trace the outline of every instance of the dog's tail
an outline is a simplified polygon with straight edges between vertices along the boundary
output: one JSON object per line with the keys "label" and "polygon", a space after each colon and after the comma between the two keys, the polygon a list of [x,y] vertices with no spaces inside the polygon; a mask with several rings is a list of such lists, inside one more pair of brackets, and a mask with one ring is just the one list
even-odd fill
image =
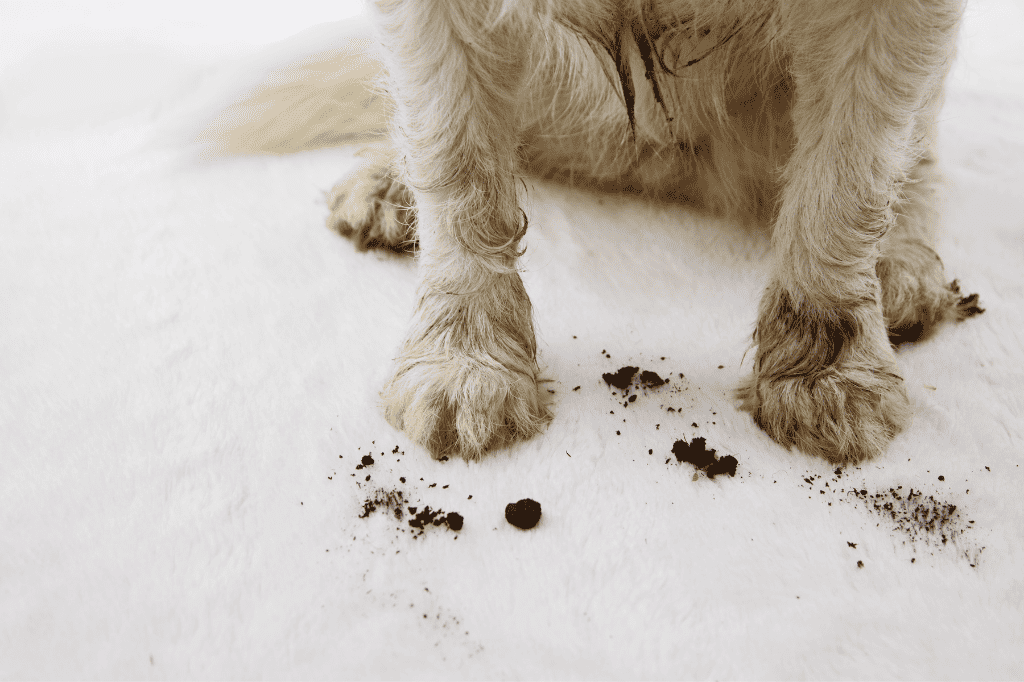
{"label": "dog's tail", "polygon": [[391,100],[383,90],[384,68],[374,41],[369,37],[364,23],[334,24],[329,47],[318,46],[312,54],[308,53],[310,38],[304,46],[301,34],[285,52],[306,49],[305,56],[288,60],[286,65],[260,69],[256,85],[244,91],[238,99],[214,116],[212,122],[198,136],[212,154],[288,153],[375,140],[386,134],[391,112]]}

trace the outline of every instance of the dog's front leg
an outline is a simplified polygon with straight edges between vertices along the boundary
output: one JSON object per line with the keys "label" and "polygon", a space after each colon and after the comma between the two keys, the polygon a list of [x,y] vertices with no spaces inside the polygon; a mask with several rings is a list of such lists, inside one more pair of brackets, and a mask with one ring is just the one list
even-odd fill
{"label": "dog's front leg", "polygon": [[778,442],[839,462],[856,462],[880,453],[910,419],[911,410],[884,324],[879,283],[875,270],[881,236],[892,226],[900,184],[915,160],[915,119],[923,105],[936,94],[950,56],[960,9],[957,2],[866,2],[807,0],[785,4],[788,48],[796,91],[792,114],[796,144],[785,169],[780,207],[772,238],[776,263],[773,277],[762,301],[754,337],[757,347],[752,379],[739,393],[759,425]]}
{"label": "dog's front leg", "polygon": [[516,95],[523,57],[518,18],[490,13],[486,2],[460,3],[435,0],[380,1],[381,21],[397,107],[395,131],[401,177],[413,191],[417,214],[420,277],[419,298],[412,324],[382,394],[386,419],[428,449],[435,458],[452,455],[474,460],[488,449],[536,434],[550,417],[539,388],[531,304],[515,266],[526,219],[519,207],[515,177],[518,140]]}

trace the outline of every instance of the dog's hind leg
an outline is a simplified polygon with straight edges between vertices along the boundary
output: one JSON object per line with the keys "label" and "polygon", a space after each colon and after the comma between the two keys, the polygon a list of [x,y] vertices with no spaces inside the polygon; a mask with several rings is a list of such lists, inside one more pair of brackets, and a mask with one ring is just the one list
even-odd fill
{"label": "dog's hind leg", "polygon": [[855,462],[879,454],[912,417],[909,403],[887,334],[876,267],[882,237],[893,226],[901,182],[915,163],[914,131],[922,106],[935,99],[950,61],[961,7],[955,0],[880,3],[843,0],[795,0],[781,4],[786,43],[796,90],[792,114],[796,144],[785,168],[779,214],[771,234],[777,266],[761,304],[754,337],[757,347],[752,378],[739,392],[758,424],[776,441],[837,462]]}
{"label": "dog's hind leg", "polygon": [[518,137],[517,91],[530,30],[516,23],[526,18],[500,13],[503,2],[443,2],[439,0],[378,1],[396,105],[396,142],[400,178],[410,189],[416,206],[420,269],[419,299],[411,326],[382,395],[386,419],[428,449],[435,458],[452,455],[474,460],[487,450],[536,434],[550,417],[539,384],[531,304],[515,265],[527,220],[519,207],[516,180]]}
{"label": "dog's hind leg", "polygon": [[[882,240],[880,256],[875,268],[881,285],[883,315],[891,342],[896,344],[926,338],[942,320],[959,321],[982,311],[976,294],[962,295],[957,282],[947,280],[941,260],[934,249],[934,229],[937,222],[935,196],[939,179],[931,149],[926,149],[912,170],[903,188],[902,197],[895,207],[897,216],[893,227]],[[922,137],[929,148],[930,125]]]}

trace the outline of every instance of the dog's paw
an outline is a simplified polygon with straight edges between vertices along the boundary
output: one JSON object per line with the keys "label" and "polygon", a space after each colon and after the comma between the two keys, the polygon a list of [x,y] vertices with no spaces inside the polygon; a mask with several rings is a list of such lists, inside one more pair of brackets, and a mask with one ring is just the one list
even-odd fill
{"label": "dog's paw", "polygon": [[775,441],[787,447],[794,446],[804,452],[841,464],[860,462],[883,453],[892,438],[908,424],[911,418],[911,411],[902,380],[895,372],[887,368],[845,367],[838,365],[811,376],[753,376],[737,390],[737,397],[742,401],[741,408],[751,413],[756,423]]}
{"label": "dog's paw", "polygon": [[924,243],[914,240],[904,240],[886,245],[875,269],[881,285],[883,314],[891,343],[895,344],[927,338],[942,320],[959,321],[985,310],[978,305],[978,295],[963,296],[956,280],[947,283],[940,257]]}
{"label": "dog's paw", "polygon": [[891,439],[909,423],[912,414],[902,378],[898,375],[891,347],[886,341],[880,312],[874,303],[848,307],[816,307],[807,303],[795,303],[789,294],[775,287],[766,294],[754,339],[758,346],[752,376],[736,391],[743,410],[749,411],[757,424],[777,442],[838,463],[856,463],[883,453]]}
{"label": "dog's paw", "polygon": [[394,372],[382,392],[385,415],[389,422],[429,450],[434,458],[457,456],[468,460],[479,459],[486,451],[537,435],[550,420],[547,391],[541,389],[530,303],[518,273],[503,275],[487,275],[473,281],[474,291],[460,294],[428,290],[420,300],[409,335],[396,361]]}
{"label": "dog's paw", "polygon": [[327,195],[327,201],[330,212],[327,222],[328,227],[353,240],[360,250],[382,248],[398,252],[410,252],[416,244],[415,221],[416,217],[413,195],[405,185],[396,180],[388,167],[374,159],[364,163],[347,178],[336,185]]}
{"label": "dog's paw", "polygon": [[433,458],[459,457],[469,460],[479,459],[486,452],[538,434],[551,419],[545,392],[540,389],[536,370],[523,372],[464,356],[400,358],[394,374],[382,392],[385,416],[394,427],[404,431],[416,442],[428,449]]}

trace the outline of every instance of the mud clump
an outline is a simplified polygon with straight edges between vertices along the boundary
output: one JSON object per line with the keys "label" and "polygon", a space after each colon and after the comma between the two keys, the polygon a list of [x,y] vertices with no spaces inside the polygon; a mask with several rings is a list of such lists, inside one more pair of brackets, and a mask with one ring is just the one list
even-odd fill
{"label": "mud clump", "polygon": [[446,516],[445,521],[449,528],[454,531],[459,531],[462,529],[464,522],[462,515],[456,512],[449,512]]}
{"label": "mud clump", "polygon": [[516,502],[506,505],[505,512],[505,518],[512,525],[523,530],[527,530],[536,526],[540,519],[541,515],[541,504],[527,497]]}
{"label": "mud clump", "polygon": [[616,373],[604,373],[602,376],[603,380],[610,385],[620,390],[624,390],[628,388],[632,382],[633,378],[640,369],[634,366],[621,367]]}
{"label": "mud clump", "polygon": [[408,523],[412,528],[421,530],[431,525],[435,526],[446,525],[452,530],[457,532],[462,529],[464,521],[463,517],[459,513],[455,512],[446,513],[441,510],[433,510],[428,506],[423,507],[423,509],[418,511],[418,507],[409,506],[408,511],[412,517]]}
{"label": "mud clump", "polygon": [[656,388],[668,383],[668,379],[662,379],[656,372],[645,370],[638,375],[638,383],[643,388]]}
{"label": "mud clump", "polygon": [[693,465],[697,470],[702,471],[711,479],[718,475],[725,474],[734,477],[738,462],[735,457],[728,455],[718,458],[715,449],[707,449],[705,438],[697,437],[688,443],[684,440],[678,440],[674,443],[672,451],[678,462],[685,462]]}
{"label": "mud clump", "polygon": [[738,462],[736,458],[730,455],[726,455],[718,460],[709,467],[706,471],[707,476],[713,479],[716,475],[723,474],[727,474],[731,477],[735,477]]}
{"label": "mud clump", "polygon": [[[602,374],[602,378],[609,386],[621,391],[623,397],[629,396],[631,388],[648,390],[658,388],[668,383],[670,379],[663,379],[655,372],[648,370],[641,370],[635,366],[624,366],[615,372]],[[636,394],[630,396],[628,402],[636,401]]]}

